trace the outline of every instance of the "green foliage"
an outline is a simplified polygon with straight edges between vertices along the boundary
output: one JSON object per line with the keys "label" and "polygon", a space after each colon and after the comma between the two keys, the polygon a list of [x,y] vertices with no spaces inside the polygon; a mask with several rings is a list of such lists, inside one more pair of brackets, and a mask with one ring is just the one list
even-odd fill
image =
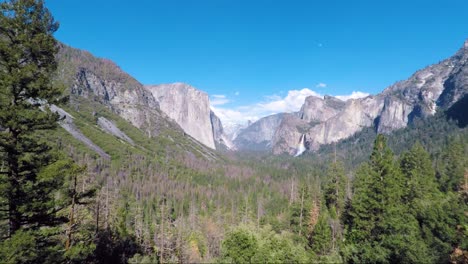
{"label": "green foliage", "polygon": [[438,166],[438,178],[441,190],[444,192],[453,191],[459,191],[461,186],[464,179],[466,159],[465,150],[462,143],[460,139],[452,138],[449,142],[447,146],[443,149],[440,160]]}
{"label": "green foliage", "polygon": [[3,1],[0,5],[0,24],[2,29],[0,33],[0,86],[0,125],[3,129],[0,133],[0,151],[6,162],[6,167],[2,174],[1,184],[3,185],[1,196],[6,199],[6,203],[1,204],[2,208],[8,208],[9,236],[13,235],[18,229],[52,225],[58,220],[54,218],[53,192],[61,185],[60,177],[53,179],[48,175],[40,175],[40,170],[56,160],[50,153],[48,145],[39,139],[36,132],[40,130],[51,129],[55,127],[58,116],[50,112],[47,107],[40,109],[40,103],[56,101],[60,96],[60,90],[52,86],[50,77],[57,67],[55,62],[56,42],[52,35],[58,26],[44,5],[43,1],[27,0],[20,1]]}
{"label": "green foliage", "polygon": [[310,237],[309,241],[311,249],[317,254],[322,255],[327,255],[331,251],[332,247],[332,231],[329,222],[329,214],[325,211],[320,214],[317,224],[315,225]]}
{"label": "green foliage", "polygon": [[253,233],[249,230],[245,228],[240,228],[229,232],[223,242],[223,258],[228,261],[234,263],[252,263],[254,255],[257,253],[259,245],[257,239]]}
{"label": "green foliage", "polygon": [[[421,228],[421,232],[427,246],[430,248],[428,257],[434,262],[443,262],[449,253],[451,247],[446,238],[453,235],[455,229],[447,222],[445,217],[451,214],[453,210],[442,213],[442,209],[445,198],[438,188],[435,178],[435,172],[429,155],[419,143],[416,143],[410,151],[406,152],[402,155],[400,165],[405,178],[405,193],[403,200],[408,207],[411,214],[417,219],[418,223]],[[441,233],[444,233],[445,238],[440,236]]]}
{"label": "green foliage", "polygon": [[132,258],[128,259],[128,263],[131,264],[135,264],[152,263],[159,263],[159,258],[156,256],[140,255],[142,254],[136,253]]}
{"label": "green foliage", "polygon": [[343,164],[340,162],[334,162],[329,165],[327,172],[327,177],[328,183],[326,184],[324,193],[326,205],[329,209],[330,208],[334,207],[336,211],[337,216],[339,217],[343,211],[345,202],[346,195],[345,191],[346,187],[346,177]]}
{"label": "green foliage", "polygon": [[[61,87],[52,83],[52,76],[58,67],[55,58],[57,51],[57,43],[53,36],[58,26],[42,0],[10,0],[0,2],[0,156],[2,160],[0,171],[0,236],[4,239],[0,246],[0,259],[13,263],[37,263],[70,261],[91,254],[93,249],[92,243],[93,237],[83,228],[71,220],[68,231],[72,247],[64,254],[61,229],[68,220],[66,211],[72,202],[83,205],[85,198],[93,197],[94,191],[76,192],[76,177],[85,171],[61,153],[53,149],[45,137],[57,127],[58,115],[50,111],[49,105],[63,102]],[[69,187],[72,175],[75,179],[75,187],[72,194]],[[71,242],[72,232],[77,232],[78,228],[80,232]]]}
{"label": "green foliage", "polygon": [[[414,263],[447,261],[454,248],[467,249],[466,200],[462,184],[466,161],[466,142],[461,141],[442,151],[446,138],[439,135],[451,135],[465,132],[442,116],[414,122],[412,126],[391,134],[388,143],[398,155],[417,139],[436,157],[438,182],[431,166],[430,155],[419,146],[404,154],[397,165],[384,139],[369,128],[337,144],[337,155],[344,163],[336,162],[326,167],[334,146],[324,146],[319,152],[296,158],[242,153],[239,159],[224,157],[203,147],[163,120],[159,134],[150,138],[143,130],[134,127],[92,94],[82,97],[72,94],[71,103],[63,108],[74,116],[74,123],[79,130],[112,157],[110,161],[104,160],[63,130],[48,130],[56,126],[57,117],[45,108],[39,111],[39,101],[52,103],[60,98],[59,88],[53,87],[48,80],[56,65],[52,58],[57,48],[51,35],[56,27],[47,11],[37,15],[51,23],[46,34],[40,33],[42,23],[28,24],[35,30],[29,30],[21,23],[28,14],[19,5],[36,3],[43,8],[42,1],[2,1],[2,10],[16,5],[21,18],[15,18],[14,13],[2,12],[0,35],[0,66],[0,157],[3,162],[0,171],[0,218],[0,232],[5,238],[0,243],[0,259],[15,262],[123,263],[168,262],[211,262],[219,258],[224,262],[266,262],[270,263],[343,262],[340,251],[348,262]],[[118,89],[130,90],[140,85],[111,62],[94,58],[91,54],[60,45],[61,51],[57,57],[62,70],[56,72],[55,80],[71,87],[82,68],[102,78],[119,81]],[[111,120],[134,141],[132,145],[103,131],[95,122],[100,115]],[[354,184],[354,196],[345,210],[345,169],[351,176],[357,164],[367,160],[372,150],[370,161],[358,170]],[[9,238],[8,209],[11,198],[19,204],[15,212],[26,222]],[[46,53],[25,62],[28,66],[23,69],[15,65],[19,56],[36,55],[41,45]],[[52,146],[71,155],[74,160],[88,167],[78,166],[52,150]],[[23,185],[14,184],[8,174],[15,165]],[[226,234],[227,227],[255,221],[256,227],[241,226]],[[12,45],[8,34],[18,33],[20,47]],[[345,240],[341,238],[342,228],[340,220],[343,216],[346,224]],[[40,65],[35,63],[42,56],[48,57]],[[3,65],[13,65],[18,75]],[[30,75],[40,68],[41,72],[32,79]],[[22,132],[15,143],[14,131]],[[32,31],[42,35],[41,39],[34,38]],[[7,30],[19,25],[15,32]],[[373,152],[372,141],[377,137]]]}
{"label": "green foliage", "polygon": [[257,237],[259,242],[258,250],[253,259],[253,263],[303,263],[308,262],[308,257],[304,248],[300,245],[296,245],[293,241],[291,235],[287,233],[278,234],[272,231],[270,226],[266,226],[258,231]]}
{"label": "green foliage", "polygon": [[395,165],[393,154],[387,146],[385,138],[380,134],[376,140],[369,163],[363,166],[358,170],[354,187],[354,195],[351,202],[351,206],[345,217],[345,223],[347,228],[346,239],[346,246],[343,252],[346,260],[350,262],[415,263],[425,263],[429,262],[427,246],[422,241],[417,220],[408,212],[408,208],[402,204],[404,195],[404,179],[399,167]]}
{"label": "green foliage", "polygon": [[58,232],[58,229],[53,230],[49,229],[45,230],[26,230],[20,229],[10,238],[0,242],[0,259],[6,263],[55,263],[63,261],[63,254],[62,256],[60,241],[55,237],[51,238],[51,234],[46,234],[52,232]]}
{"label": "green foliage", "polygon": [[36,248],[37,240],[35,236],[32,231],[26,231],[20,230],[13,235],[10,239],[3,241],[0,245],[0,258],[3,262],[8,263],[31,263],[36,260],[39,254]]}
{"label": "green foliage", "polygon": [[312,208],[312,202],[311,191],[309,187],[304,183],[299,185],[298,196],[295,202],[291,205],[290,212],[291,210],[290,221],[290,226],[292,232],[299,235],[299,239],[304,243],[307,241],[309,220],[310,216],[310,212]]}
{"label": "green foliage", "polygon": [[276,233],[271,230],[271,227],[267,226],[257,230],[251,227],[241,226],[228,233],[223,243],[223,257],[222,262],[243,263],[303,263],[308,262],[309,257],[302,246],[294,244],[291,234],[283,233],[281,235]]}
{"label": "green foliage", "polygon": [[437,194],[437,185],[435,181],[435,174],[429,154],[424,149],[418,141],[410,151],[403,153],[400,163],[401,170],[405,178],[405,190],[404,199],[405,203],[411,205],[414,200],[428,198]]}

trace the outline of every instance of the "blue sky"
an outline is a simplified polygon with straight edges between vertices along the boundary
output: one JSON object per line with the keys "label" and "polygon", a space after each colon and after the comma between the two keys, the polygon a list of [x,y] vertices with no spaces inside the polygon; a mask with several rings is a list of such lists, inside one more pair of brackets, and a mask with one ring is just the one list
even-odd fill
{"label": "blue sky", "polygon": [[[242,119],[254,119],[273,112],[298,108],[305,95],[314,94],[348,95],[357,91],[374,94],[395,82],[408,77],[417,70],[448,57],[458,50],[468,36],[468,0],[350,1],[241,0],[140,0],[130,1],[92,0],[48,0],[47,5],[61,25],[56,37],[61,41],[74,47],[87,50],[99,57],[111,59],[142,83],[149,84],[176,82],[186,82],[210,94],[214,108],[220,112],[235,111],[231,115],[243,115]],[[222,116],[225,121],[231,117]]]}

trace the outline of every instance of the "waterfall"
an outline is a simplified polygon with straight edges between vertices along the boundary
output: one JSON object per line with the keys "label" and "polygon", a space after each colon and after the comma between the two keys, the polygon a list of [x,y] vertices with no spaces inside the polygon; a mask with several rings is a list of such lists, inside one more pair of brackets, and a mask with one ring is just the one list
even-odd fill
{"label": "waterfall", "polygon": [[299,144],[297,150],[297,152],[294,157],[298,157],[299,156],[304,152],[305,152],[306,149],[305,144],[305,134],[302,134],[300,140],[299,139]]}

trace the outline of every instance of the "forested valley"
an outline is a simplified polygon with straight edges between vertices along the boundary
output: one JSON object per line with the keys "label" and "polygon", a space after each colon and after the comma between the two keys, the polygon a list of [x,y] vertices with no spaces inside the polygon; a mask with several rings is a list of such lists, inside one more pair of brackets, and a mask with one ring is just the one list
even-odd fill
{"label": "forested valley", "polygon": [[[59,26],[41,1],[32,0],[0,1],[0,262],[5,263],[468,263],[468,164],[467,95],[451,108],[387,135],[378,134],[370,128],[357,133],[353,136],[296,158],[283,155],[275,156],[258,152],[219,152],[207,150],[170,125],[160,127],[158,135],[150,137],[97,101],[70,92],[62,75],[69,67],[57,53],[60,45],[52,36]],[[109,156],[99,155],[58,125],[65,118],[50,110],[55,104],[73,116],[74,125]],[[96,125],[100,116],[114,121],[119,128],[133,140],[131,144],[107,133]]]}

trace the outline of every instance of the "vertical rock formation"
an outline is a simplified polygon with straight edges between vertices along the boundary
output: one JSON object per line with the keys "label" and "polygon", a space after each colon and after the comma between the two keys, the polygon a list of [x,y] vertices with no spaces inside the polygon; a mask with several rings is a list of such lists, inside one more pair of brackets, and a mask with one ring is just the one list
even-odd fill
{"label": "vertical rock formation", "polygon": [[211,112],[209,104],[209,99],[207,94],[198,90],[191,86],[183,83],[174,83],[172,84],[149,85],[145,87],[153,96],[159,104],[161,110],[177,123],[186,133],[205,145],[210,148],[215,149],[215,145],[213,132],[210,115]]}

